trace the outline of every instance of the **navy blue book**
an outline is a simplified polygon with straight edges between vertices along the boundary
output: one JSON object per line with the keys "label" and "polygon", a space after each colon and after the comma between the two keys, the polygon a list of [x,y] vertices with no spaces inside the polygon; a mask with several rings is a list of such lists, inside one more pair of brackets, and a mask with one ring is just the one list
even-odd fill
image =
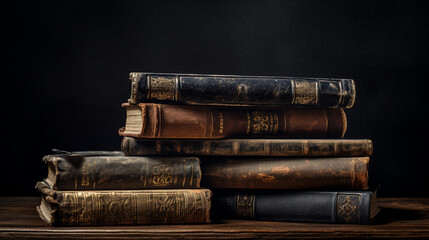
{"label": "navy blue book", "polygon": [[258,192],[252,192],[228,193],[214,192],[212,199],[213,214],[215,218],[230,218],[254,220],[276,221],[299,222],[338,223],[361,224],[370,224],[380,211],[376,203],[376,192],[366,191],[275,191],[265,192],[262,191]]}
{"label": "navy blue book", "polygon": [[244,106],[273,106],[284,107],[289,106],[345,108],[351,108],[355,101],[355,82],[351,79],[317,78],[303,78],[271,76],[216,75],[204,74],[185,74],[151,73],[134,72],[130,73],[131,87],[131,95],[128,101],[131,105],[143,102],[153,102],[174,104]]}

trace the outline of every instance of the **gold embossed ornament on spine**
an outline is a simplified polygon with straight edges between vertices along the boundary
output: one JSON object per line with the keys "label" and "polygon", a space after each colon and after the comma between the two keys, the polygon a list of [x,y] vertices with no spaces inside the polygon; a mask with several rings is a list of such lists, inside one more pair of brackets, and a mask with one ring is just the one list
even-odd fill
{"label": "gold embossed ornament on spine", "polygon": [[42,204],[37,209],[41,218],[51,225],[59,226],[98,225],[124,225],[147,224],[165,224],[206,223],[210,223],[211,191],[207,189],[174,189],[140,190],[122,190],[100,191],[57,191],[53,190],[44,182],[38,182],[36,186],[42,194]]}
{"label": "gold embossed ornament on spine", "polygon": [[318,94],[318,84],[316,81],[296,80],[294,82],[295,92],[294,97],[294,101],[292,101],[296,104],[307,105],[313,105],[317,104],[319,99]]}
{"label": "gold embossed ornament on spine", "polygon": [[160,100],[177,101],[176,88],[176,84],[177,80],[176,77],[172,76],[171,77],[167,76],[150,76],[149,79],[149,88],[150,92],[148,95],[148,99],[151,100]]}
{"label": "gold embossed ornament on spine", "polygon": [[253,219],[255,218],[254,211],[255,195],[251,194],[238,194],[236,198],[236,213],[239,219]]}
{"label": "gold embossed ornament on spine", "polygon": [[247,129],[247,134],[257,135],[274,134],[274,135],[278,133],[279,127],[279,114],[278,112],[270,111],[252,111],[246,113],[248,122],[246,123],[248,124]]}
{"label": "gold embossed ornament on spine", "polygon": [[340,194],[337,198],[337,222],[340,223],[358,223],[359,221],[359,210],[361,199],[360,195],[348,195]]}

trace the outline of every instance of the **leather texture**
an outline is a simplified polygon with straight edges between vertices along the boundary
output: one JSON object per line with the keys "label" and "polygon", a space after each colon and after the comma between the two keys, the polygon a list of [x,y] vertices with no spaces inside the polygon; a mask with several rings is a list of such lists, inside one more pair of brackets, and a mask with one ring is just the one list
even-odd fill
{"label": "leather texture", "polygon": [[36,188],[42,193],[42,200],[41,205],[37,207],[40,217],[49,224],[55,226],[76,226],[111,225],[163,224],[206,223],[210,222],[211,197],[212,193],[207,189],[162,189],[140,190],[78,191],[60,191],[52,190],[45,182],[38,182]]}
{"label": "leather texture", "polygon": [[119,135],[124,136],[143,138],[188,138],[209,139],[234,138],[342,138],[346,132],[347,126],[347,120],[343,109],[331,108],[264,108],[230,107],[197,106],[142,103],[135,105],[131,105],[126,103],[122,105],[127,110],[127,119],[130,111],[140,111],[141,119],[141,128],[137,131],[132,131],[127,120],[125,127],[119,130]]}
{"label": "leather texture", "polygon": [[120,152],[76,152],[68,154],[56,154],[44,156],[43,161],[45,162],[55,178],[52,184],[54,189],[59,190],[92,190],[113,189],[117,190],[126,189],[174,188],[200,188],[201,175],[200,160],[195,157],[181,157],[155,156],[151,157],[135,156],[125,156]]}
{"label": "leather texture", "polygon": [[372,222],[373,218],[370,214],[370,208],[374,200],[372,191],[273,191],[245,192],[227,193],[214,191],[213,200],[213,211],[219,214],[215,217],[226,218],[251,219],[255,220],[305,222],[332,223],[368,224]]}
{"label": "leather texture", "polygon": [[321,189],[354,190],[368,190],[368,171],[369,157],[319,158],[264,157],[211,157],[201,156],[202,180],[201,186],[212,189],[219,188],[250,189],[297,189],[304,190]]}
{"label": "leather texture", "polygon": [[121,149],[124,155],[134,156],[163,155],[196,155],[219,156],[286,156],[297,157],[301,156],[314,157],[329,156],[333,157],[348,156],[370,156],[372,153],[372,141],[368,139],[231,139],[209,140],[175,139],[141,139],[130,137],[123,137],[121,144]]}
{"label": "leather texture", "polygon": [[266,76],[247,76],[196,74],[183,74],[149,73],[134,72],[130,73],[131,87],[131,95],[128,103],[135,104],[142,102],[153,102],[176,103],[202,105],[250,105],[255,106],[259,105],[274,106],[295,106],[349,108],[353,106],[355,99],[355,82],[351,79],[313,78],[301,78]]}

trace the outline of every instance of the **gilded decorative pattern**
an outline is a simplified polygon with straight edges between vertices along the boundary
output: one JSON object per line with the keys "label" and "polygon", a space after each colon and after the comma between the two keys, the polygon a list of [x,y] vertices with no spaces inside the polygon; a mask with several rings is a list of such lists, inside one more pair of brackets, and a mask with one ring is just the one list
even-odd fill
{"label": "gilded decorative pattern", "polygon": [[172,184],[173,183],[174,169],[166,164],[159,164],[161,165],[157,165],[153,166],[152,171],[152,181],[155,187],[156,186],[167,186]]}
{"label": "gilded decorative pattern", "polygon": [[135,213],[132,209],[132,201],[131,196],[127,196],[119,197],[110,201],[105,198],[100,198],[100,210],[99,219],[104,222],[111,223],[129,223],[129,224],[133,222],[135,217]]}
{"label": "gilded decorative pattern", "polygon": [[151,76],[150,79],[150,90],[149,99],[164,100],[176,100],[175,96],[176,90],[175,81],[176,83],[176,78],[174,77]]}
{"label": "gilded decorative pattern", "polygon": [[318,94],[317,83],[316,81],[296,80],[295,81],[295,94],[294,103],[299,104],[317,104],[318,102]]}
{"label": "gilded decorative pattern", "polygon": [[116,191],[112,192],[98,191],[78,191],[61,193],[63,196],[57,211],[58,216],[56,224],[61,225],[115,225],[124,224],[128,225],[132,224],[163,223],[196,223],[209,222],[210,202],[211,192],[208,190],[199,190],[191,191],[178,189],[176,192],[169,190],[124,191]]}
{"label": "gilded decorative pattern", "polygon": [[236,211],[238,218],[243,219],[254,219],[254,202],[255,196],[251,194],[244,194],[242,195],[237,195]]}
{"label": "gilded decorative pattern", "polygon": [[337,222],[342,223],[358,223],[359,221],[359,212],[360,196],[358,195],[340,195],[342,194],[338,195],[337,204]]}
{"label": "gilded decorative pattern", "polygon": [[259,111],[254,111],[250,113],[247,113],[248,120],[247,133],[256,134],[276,134],[278,131],[278,118],[279,114],[277,112]]}
{"label": "gilded decorative pattern", "polygon": [[176,218],[181,215],[175,210],[178,210],[177,201],[177,199],[181,197],[180,196],[172,195],[158,195],[154,197],[155,205],[154,218],[157,219],[161,220],[161,222],[168,222],[168,219],[176,219]]}

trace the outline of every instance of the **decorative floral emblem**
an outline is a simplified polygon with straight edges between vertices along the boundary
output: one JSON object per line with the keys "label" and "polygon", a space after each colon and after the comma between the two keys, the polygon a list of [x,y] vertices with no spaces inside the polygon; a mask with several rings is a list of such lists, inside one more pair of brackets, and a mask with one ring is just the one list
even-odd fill
{"label": "decorative floral emblem", "polygon": [[118,222],[125,223],[131,223],[133,220],[133,215],[131,209],[131,198],[129,197],[123,197],[125,198],[120,198],[110,201],[108,201],[104,198],[100,198],[101,207],[100,212],[100,216],[99,221],[108,223],[113,222],[120,223]]}
{"label": "decorative floral emblem", "polygon": [[274,133],[274,134],[278,132],[278,113],[276,112],[253,111],[251,114],[247,113],[248,122],[248,126],[247,133],[256,134],[270,134]]}
{"label": "decorative floral emblem", "polygon": [[252,113],[253,117],[253,125],[252,123],[253,130],[253,134],[262,133],[267,133],[269,128],[269,115],[267,114],[269,113],[256,111]]}
{"label": "decorative floral emblem", "polygon": [[152,181],[155,186],[164,186],[172,184],[173,180],[173,176],[174,172],[173,168],[165,164],[159,164],[161,165],[157,165],[152,168],[152,172],[153,178],[152,176]]}
{"label": "decorative floral emblem", "polygon": [[337,211],[338,221],[341,222],[356,222],[358,217],[358,210],[359,210],[358,206],[359,200],[359,196],[341,196],[340,194],[338,201]]}
{"label": "decorative floral emblem", "polygon": [[175,100],[175,78],[173,77],[168,78],[166,77],[159,77],[151,76],[150,79],[150,99],[161,100]]}

